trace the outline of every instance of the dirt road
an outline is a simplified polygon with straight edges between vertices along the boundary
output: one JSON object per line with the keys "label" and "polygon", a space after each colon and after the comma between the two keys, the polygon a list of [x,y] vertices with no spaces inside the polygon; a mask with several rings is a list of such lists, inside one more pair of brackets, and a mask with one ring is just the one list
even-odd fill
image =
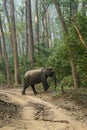
{"label": "dirt road", "polygon": [[[0,127],[0,130],[87,130],[87,126],[82,122],[75,119],[74,116],[70,116],[70,113],[69,115],[67,110],[67,112],[63,109],[61,107],[57,107],[57,106],[52,104],[52,103],[45,101],[38,96],[34,96],[31,91],[25,95],[23,97],[21,94],[21,89],[9,89],[5,90],[1,89],[0,92],[1,94],[6,95],[7,98],[9,98],[9,101],[16,104],[20,105],[22,108],[21,114],[21,118],[15,119],[15,120],[12,124],[12,121],[10,124]],[[44,95],[45,97],[45,92]]]}

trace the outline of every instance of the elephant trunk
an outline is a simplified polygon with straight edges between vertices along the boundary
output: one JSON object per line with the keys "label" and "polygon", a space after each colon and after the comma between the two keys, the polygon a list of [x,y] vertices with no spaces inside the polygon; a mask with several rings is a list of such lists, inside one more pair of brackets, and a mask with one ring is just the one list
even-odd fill
{"label": "elephant trunk", "polygon": [[55,85],[55,90],[57,86],[56,78],[56,75],[54,73],[53,78]]}

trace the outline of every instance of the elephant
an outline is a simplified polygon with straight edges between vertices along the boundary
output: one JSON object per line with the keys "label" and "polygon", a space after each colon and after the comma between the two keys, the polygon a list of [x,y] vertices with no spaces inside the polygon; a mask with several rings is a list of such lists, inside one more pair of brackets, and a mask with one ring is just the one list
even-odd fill
{"label": "elephant", "polygon": [[43,85],[44,91],[47,91],[49,87],[48,83],[47,82],[47,78],[49,77],[53,78],[53,79],[55,83],[55,89],[56,87],[56,77],[54,69],[51,67],[45,67],[47,68],[44,67],[42,68],[41,68],[33,70],[29,70],[25,72],[24,79],[24,87],[22,93],[22,95],[26,95],[25,94],[26,87],[27,89],[30,85],[31,86],[34,94],[35,94],[36,96],[37,92],[35,88],[35,85],[39,83],[42,83]]}

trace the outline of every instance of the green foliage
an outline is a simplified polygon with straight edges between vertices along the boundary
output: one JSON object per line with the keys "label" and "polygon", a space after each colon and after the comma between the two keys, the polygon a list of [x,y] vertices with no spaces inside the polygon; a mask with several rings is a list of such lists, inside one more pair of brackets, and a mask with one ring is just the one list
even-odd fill
{"label": "green foliage", "polygon": [[[49,58],[48,64],[53,67],[55,68],[56,72],[59,85],[59,86],[63,85],[64,86],[73,86],[73,82],[71,74],[71,70],[70,63],[71,57],[67,54],[69,54],[67,44],[63,39],[61,41],[57,41],[57,45],[56,43],[54,48],[53,48],[51,56]],[[72,25],[69,30],[70,30],[69,33],[69,47],[72,49],[73,55],[72,59],[73,58],[76,64],[77,73],[79,80],[79,86],[85,86],[86,88],[87,84],[87,52],[85,48],[82,44],[76,31],[73,25]],[[87,26],[86,28],[87,22],[87,18],[79,15],[77,15],[76,18],[77,24],[80,32],[85,42],[86,40],[87,42]]]}
{"label": "green foliage", "polygon": [[6,78],[4,74],[0,71],[0,84],[4,85],[6,82]]}
{"label": "green foliage", "polygon": [[0,61],[0,71],[4,70],[5,63],[3,58],[1,58]]}
{"label": "green foliage", "polygon": [[9,61],[10,71],[13,76],[14,72],[14,65],[13,56],[11,56],[10,58],[9,56]]}
{"label": "green foliage", "polygon": [[23,21],[19,22],[21,21],[17,22],[16,26],[17,30],[16,32],[19,34],[24,32],[25,28],[25,23]]}
{"label": "green foliage", "polygon": [[70,74],[71,73],[70,70],[70,63],[68,54],[68,50],[66,44],[66,43],[59,41],[57,42],[61,42],[57,45],[56,44],[53,50],[53,52],[49,58],[48,63],[48,64],[54,68],[56,72],[58,80],[61,81],[65,76]]}
{"label": "green foliage", "polygon": [[61,82],[59,86],[60,87],[62,87],[63,85],[64,89],[66,87],[73,87],[73,83],[72,76],[71,75],[67,75],[69,76],[64,77]]}
{"label": "green foliage", "polygon": [[19,67],[20,75],[23,82],[24,73],[28,70],[31,69],[30,65],[31,67],[29,60],[25,58],[27,57],[24,55],[22,55],[19,59]]}
{"label": "green foliage", "polygon": [[6,76],[5,63],[3,59],[4,58],[0,59],[0,84],[4,85],[6,82]]}
{"label": "green foliage", "polygon": [[40,52],[36,52],[35,55],[35,66],[42,67],[47,65],[47,62],[51,53],[51,50],[47,49],[44,43],[39,44],[41,45],[36,46],[36,49],[40,50],[38,51]]}
{"label": "green foliage", "polygon": [[[31,63],[27,60],[25,55],[21,55],[23,56],[19,57],[19,68],[21,80],[23,81],[23,77],[25,72],[26,71],[30,69],[31,69],[30,64]],[[5,64],[3,60],[4,59],[0,60],[0,84],[3,84],[7,82],[6,79],[7,81],[6,76],[6,69]],[[14,83],[14,65],[13,56],[12,56],[10,57],[9,58],[9,65],[10,69],[11,81],[13,85]]]}
{"label": "green foliage", "polygon": [[[79,36],[76,31],[73,25],[72,25],[69,33],[70,45],[71,49],[72,47],[73,53],[73,57],[77,67],[77,71],[78,73],[80,86],[86,86],[87,84],[87,51],[81,42],[79,38]],[[75,17],[76,21],[76,22],[78,26],[80,32],[85,42],[87,41],[87,25],[86,27],[87,23],[87,17],[81,16],[82,15],[78,15]]]}

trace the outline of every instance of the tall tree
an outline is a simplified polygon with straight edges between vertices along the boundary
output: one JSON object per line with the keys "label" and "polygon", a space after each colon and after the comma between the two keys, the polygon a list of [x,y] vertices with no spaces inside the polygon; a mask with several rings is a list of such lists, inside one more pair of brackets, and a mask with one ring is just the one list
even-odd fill
{"label": "tall tree", "polygon": [[27,17],[28,19],[28,15],[27,10],[28,12],[27,5],[27,0],[25,1],[26,11],[26,57],[28,60],[29,47],[29,43],[28,45],[29,41],[28,34],[29,36],[28,31],[28,22]]}
{"label": "tall tree", "polygon": [[8,58],[6,48],[5,39],[2,25],[1,16],[0,17],[0,29],[3,43],[2,44],[2,48],[4,60],[6,65],[6,69],[7,77],[8,86],[10,86],[10,82],[11,84],[10,79],[10,72]]}
{"label": "tall tree", "polygon": [[87,0],[82,0],[82,15],[85,16],[86,16],[86,12],[87,8],[86,10]]}
{"label": "tall tree", "polygon": [[50,22],[51,24],[49,12],[48,10],[47,17],[47,23],[48,29],[49,41],[49,48],[52,48],[52,44],[51,33],[51,26]]}
{"label": "tall tree", "polygon": [[48,20],[47,22],[48,18],[48,11],[49,3],[45,3],[46,1],[45,0],[41,0],[42,8],[43,9],[42,12],[42,18],[43,32],[43,40],[46,44],[47,48],[49,48],[49,40],[48,27]]}
{"label": "tall tree", "polygon": [[44,30],[45,28],[44,32],[45,30],[45,34],[47,46],[48,50],[49,48],[49,40],[48,27],[48,10],[47,10],[44,16]]}
{"label": "tall tree", "polygon": [[[38,0],[35,0],[35,35],[36,37],[35,40],[37,46],[39,43],[39,22],[38,9]],[[39,51],[38,48],[37,51]]]}
{"label": "tall tree", "polygon": [[[66,24],[62,15],[60,7],[58,2],[56,1],[58,0],[53,0],[53,2],[56,8],[57,12],[59,16],[59,18],[61,22],[63,30],[67,40],[68,45],[69,47],[69,39],[67,38],[68,36],[68,30]],[[69,48],[69,54],[71,58],[71,63],[70,61],[72,70],[72,75],[74,83],[74,87],[78,87],[78,79],[76,69],[76,65],[73,58],[73,53],[70,47]]]}
{"label": "tall tree", "polygon": [[10,27],[10,20],[7,8],[6,3],[7,5],[7,1],[5,0],[4,1],[4,6],[7,19],[8,23],[9,30],[11,30]]}
{"label": "tall tree", "polygon": [[15,84],[19,84],[20,82],[19,68],[19,63],[18,56],[17,45],[16,32],[15,22],[14,9],[14,0],[10,0],[10,8],[11,22],[11,27],[12,41],[13,52],[14,62],[14,66],[15,80]]}
{"label": "tall tree", "polygon": [[0,36],[0,57],[2,60],[2,52],[1,41],[1,34]]}
{"label": "tall tree", "polygon": [[[11,42],[12,43],[12,37],[11,30],[11,25],[10,27],[11,23],[8,10],[7,6],[7,2],[9,1],[5,0],[4,1],[4,8],[7,21],[9,31],[10,37],[9,35],[10,39]],[[12,45],[12,44],[11,45],[10,47],[11,49],[10,49],[12,53]]]}
{"label": "tall tree", "polygon": [[34,45],[33,32],[32,21],[32,17],[31,4],[31,0],[27,0],[27,20],[28,24],[27,22],[28,26],[29,38],[29,55],[31,66],[32,68],[34,65]]}

